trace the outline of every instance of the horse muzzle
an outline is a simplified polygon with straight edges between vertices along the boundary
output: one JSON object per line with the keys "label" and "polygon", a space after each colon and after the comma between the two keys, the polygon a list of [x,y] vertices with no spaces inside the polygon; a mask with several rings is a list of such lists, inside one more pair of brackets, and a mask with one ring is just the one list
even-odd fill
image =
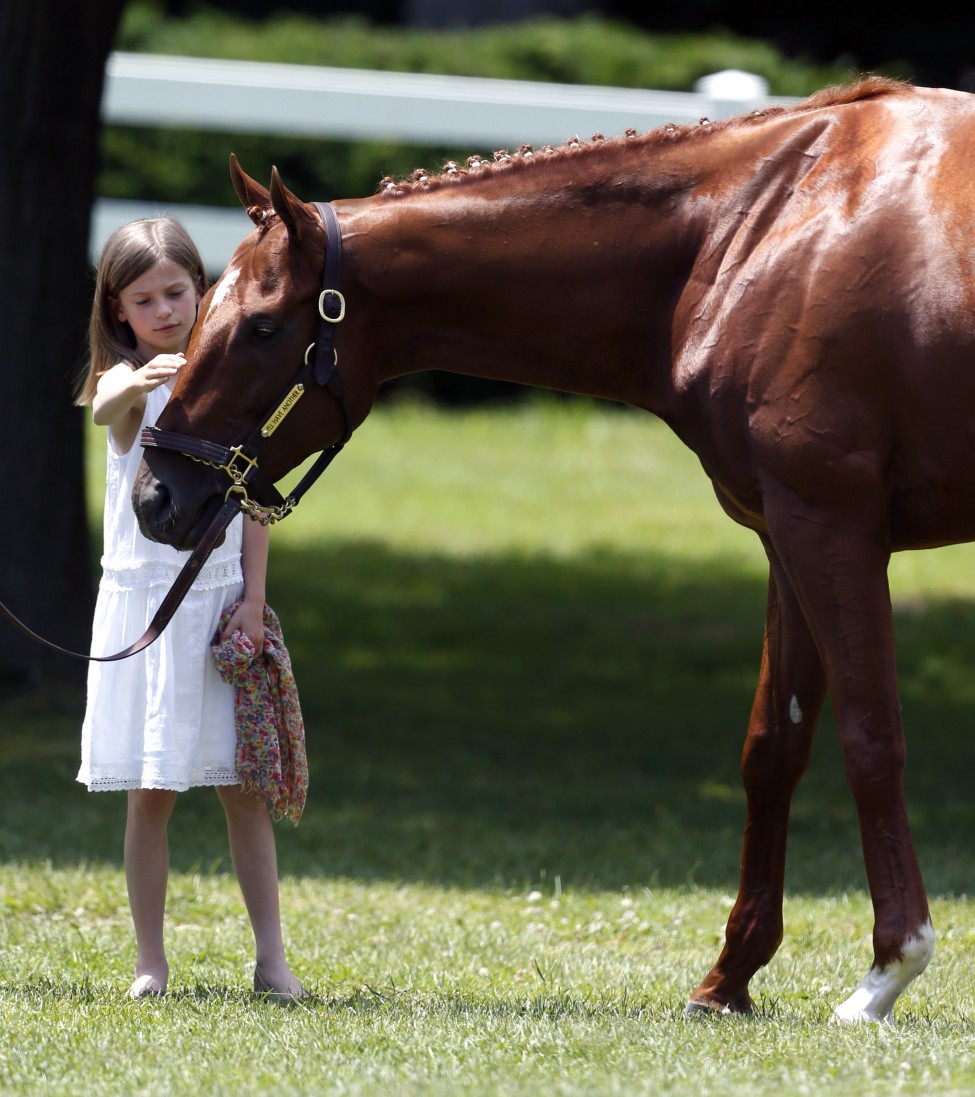
{"label": "horse muzzle", "polygon": [[194,548],[223,502],[222,496],[198,478],[193,481],[191,492],[179,491],[181,503],[177,504],[175,495],[165,481],[159,478],[144,459],[133,486],[132,503],[140,530],[147,539],[184,551]]}

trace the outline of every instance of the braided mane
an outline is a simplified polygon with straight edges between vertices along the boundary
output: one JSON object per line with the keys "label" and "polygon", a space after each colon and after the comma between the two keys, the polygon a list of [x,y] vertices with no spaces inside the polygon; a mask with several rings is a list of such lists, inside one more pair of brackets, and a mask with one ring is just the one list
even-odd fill
{"label": "braided mane", "polygon": [[870,76],[849,84],[824,88],[797,104],[756,110],[747,115],[716,121],[702,118],[698,124],[669,124],[642,134],[633,129],[626,130],[624,135],[608,138],[597,132],[587,142],[574,135],[562,146],[545,145],[538,150],[525,143],[518,151],[497,150],[490,160],[476,154],[469,157],[464,168],[449,160],[439,173],[431,173],[425,168],[416,168],[407,179],[387,176],[379,181],[378,192],[390,199],[456,185],[462,185],[563,160],[569,157],[603,155],[610,156],[624,148],[641,147],[648,150],[667,142],[692,140],[710,133],[759,124],[771,118],[902,92],[910,86],[902,81],[876,76]]}

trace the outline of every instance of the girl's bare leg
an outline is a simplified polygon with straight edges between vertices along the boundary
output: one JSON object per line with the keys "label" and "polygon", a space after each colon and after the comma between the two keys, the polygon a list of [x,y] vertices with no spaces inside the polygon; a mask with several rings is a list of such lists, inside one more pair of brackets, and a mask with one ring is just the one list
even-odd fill
{"label": "girl's bare leg", "polygon": [[255,976],[255,987],[297,997],[303,994],[302,986],[287,964],[282,937],[275,839],[271,820],[264,799],[243,792],[240,786],[218,786],[217,792],[226,813],[231,856],[255,937],[257,970]]}
{"label": "girl's bare leg", "polygon": [[132,996],[158,995],[165,991],[168,980],[168,968],[163,939],[163,927],[169,866],[168,837],[168,823],[178,794],[172,790],[139,789],[129,791],[124,846],[124,859],[128,896],[136,935],[137,951],[134,982],[129,990]]}

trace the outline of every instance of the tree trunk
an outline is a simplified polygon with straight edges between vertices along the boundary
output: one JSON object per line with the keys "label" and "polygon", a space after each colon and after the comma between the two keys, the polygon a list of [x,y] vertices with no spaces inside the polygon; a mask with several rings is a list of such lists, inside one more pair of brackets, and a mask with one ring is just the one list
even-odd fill
{"label": "tree trunk", "polygon": [[[84,412],[72,406],[73,382],[83,364],[92,288],[88,250],[89,226],[97,161],[100,104],[105,66],[125,0],[6,0],[0,7],[0,100],[5,104],[0,206],[5,224],[0,252],[0,298],[4,303],[4,345],[0,368],[0,490],[4,516],[0,548],[0,599],[40,634],[83,652],[91,642],[92,580],[84,479]],[[0,619],[0,692],[80,680],[85,665],[47,651]]]}

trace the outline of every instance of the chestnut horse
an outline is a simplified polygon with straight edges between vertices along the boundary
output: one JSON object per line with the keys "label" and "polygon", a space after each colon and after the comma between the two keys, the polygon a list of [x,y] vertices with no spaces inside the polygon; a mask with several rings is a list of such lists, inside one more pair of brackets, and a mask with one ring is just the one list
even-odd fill
{"label": "chestnut horse", "polygon": [[[975,97],[873,78],[740,119],[521,151],[384,184],[376,197],[317,206],[297,200],[274,170],[268,191],[230,162],[235,189],[255,224],[203,305],[184,368],[158,429],[228,447],[266,429],[259,465],[265,482],[279,479],[311,453],[339,442],[366,418],[380,381],[431,367],[611,399],[656,413],[696,453],[727,515],[758,534],[770,564],[763,656],[741,762],[747,801],[738,897],[728,920],[724,948],[690,999],[687,1011],[750,1011],[749,981],[780,945],[787,831],[792,795],[808,764],[814,730],[828,688],[858,815],[874,918],[872,968],[835,1014],[840,1021],[890,1021],[895,1000],[934,954],[934,933],[902,791],[905,758],[887,569],[890,552],[975,540],[975,170]],[[227,490],[226,470],[244,497],[254,455],[221,472],[164,449],[149,449],[132,499],[146,535],[184,548],[194,544]],[[281,399],[316,336],[319,311],[337,324],[320,379]],[[323,254],[336,266],[341,249],[341,269],[322,295]]]}

